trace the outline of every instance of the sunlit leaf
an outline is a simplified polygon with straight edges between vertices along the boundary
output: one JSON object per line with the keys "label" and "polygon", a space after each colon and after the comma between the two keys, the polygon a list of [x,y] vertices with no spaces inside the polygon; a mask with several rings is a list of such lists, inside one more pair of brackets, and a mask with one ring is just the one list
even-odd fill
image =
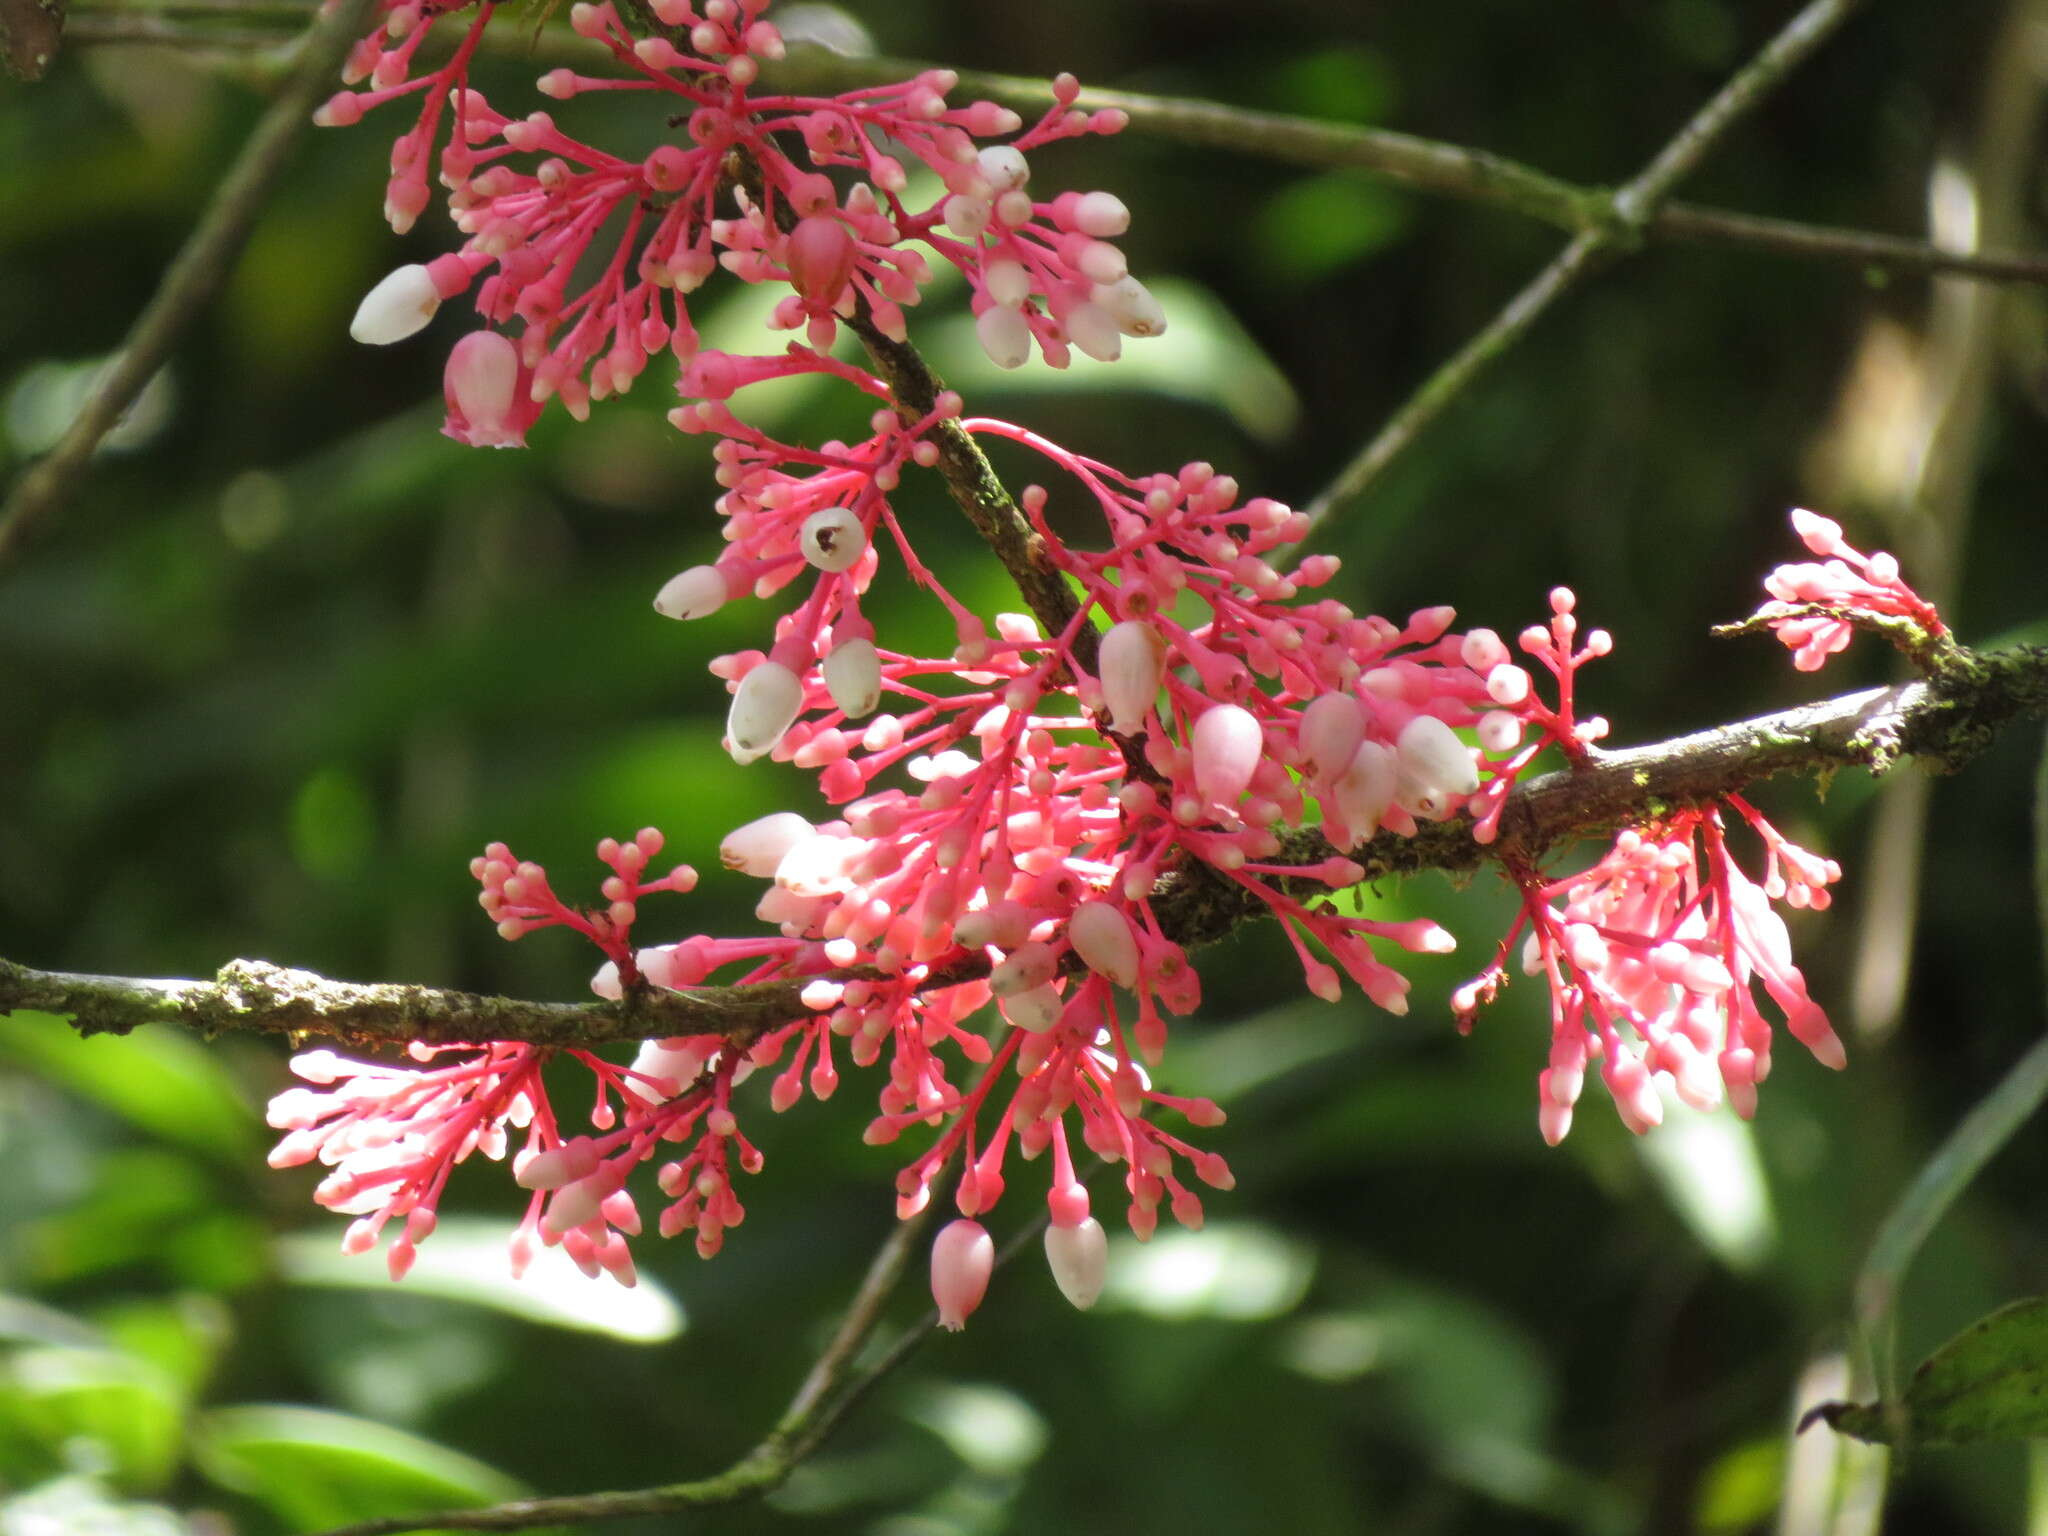
{"label": "sunlit leaf", "polygon": [[372,1518],[471,1507],[517,1497],[524,1491],[515,1480],[480,1462],[428,1440],[351,1416],[293,1406],[249,1405],[217,1410],[202,1417],[195,1430],[195,1457],[202,1470],[216,1483],[252,1498],[299,1528],[315,1530]]}
{"label": "sunlit leaf", "polygon": [[1897,1403],[1823,1403],[1808,1412],[1801,1427],[1819,1420],[1856,1439],[1888,1444],[1955,1445],[2048,1436],[2048,1296],[2018,1301],[1988,1316],[1945,1343],[1918,1367]]}
{"label": "sunlit leaf", "polygon": [[146,1490],[162,1486],[176,1465],[184,1398],[175,1381],[154,1364],[113,1349],[37,1348],[17,1350],[0,1363],[0,1464],[19,1479],[23,1467],[41,1463],[51,1470],[77,1461],[81,1454],[122,1488]]}

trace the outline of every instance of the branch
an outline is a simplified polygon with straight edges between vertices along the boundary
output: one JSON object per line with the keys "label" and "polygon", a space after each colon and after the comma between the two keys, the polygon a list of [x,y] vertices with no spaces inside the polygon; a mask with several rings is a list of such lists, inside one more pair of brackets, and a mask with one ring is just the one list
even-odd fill
{"label": "branch", "polygon": [[95,389],[56,447],[22,476],[0,510],[0,563],[16,550],[35,524],[63,501],[96,448],[167,359],[185,329],[219,292],[246,242],[255,218],[288,165],[296,140],[355,40],[367,30],[375,0],[345,0],[306,32],[292,79],[268,108]]}
{"label": "branch", "polygon": [[[1084,110],[1124,110],[1134,131],[1179,144],[1257,156],[1317,169],[1354,170],[1424,192],[1515,212],[1576,234],[1601,228],[1612,220],[1614,192],[1598,185],[1576,183],[1491,151],[1419,136],[1165,95],[1083,88],[1076,104]],[[1962,253],[1907,238],[1778,219],[1673,201],[1651,213],[1638,233],[1650,241],[1723,245],[1904,273],[1952,273],[1986,280],[2048,283],[2048,255],[2012,252]],[[827,92],[898,81],[935,65],[901,58],[847,57],[813,45],[791,47],[789,58],[764,70],[764,77],[782,90]],[[1043,109],[1054,102],[1048,81],[985,72],[957,70],[963,91],[1021,109]]]}
{"label": "branch", "polygon": [[1608,198],[1606,219],[1580,230],[1562,252],[1518,293],[1485,329],[1427,379],[1308,508],[1311,536],[1335,506],[1357,497],[1491,363],[1528,332],[1538,317],[1605,258],[1637,248],[1670,191],[1698,164],[1725,133],[1778,85],[1861,4],[1863,0],[1810,0],[1782,30],[1699,110],[1638,174]]}
{"label": "branch", "polygon": [[[741,1043],[806,1014],[798,994],[814,976],[669,993],[640,987],[619,1002],[539,1003],[408,984],[355,984],[255,961],[232,961],[212,981],[139,979],[47,972],[0,959],[0,1013],[28,1008],[69,1017],[82,1033],[125,1032],[143,1023],[176,1023],[209,1035],[233,1031],[330,1035],[356,1047],[507,1041],[581,1047],[664,1036],[717,1033]],[[1725,795],[1782,772],[1824,773],[1855,765],[1881,773],[1906,756],[1952,771],[1984,751],[2014,719],[2048,717],[2048,648],[2020,647],[1990,653],[1955,652],[1938,678],[1857,692],[1652,745],[1598,755],[1588,768],[1543,774],[1513,791],[1501,820],[1500,844],[1531,860],[1578,839]],[[1255,894],[1193,862],[1166,880],[1154,906],[1167,937],[1190,948],[1216,942],[1266,910]],[[1383,833],[1352,854],[1371,881],[1389,875],[1477,869],[1495,853],[1472,840],[1469,820],[1425,824],[1411,839]],[[1333,851],[1311,827],[1286,833],[1280,862],[1314,866]],[[921,978],[923,991],[959,985],[987,974],[987,959],[964,955]],[[822,973],[833,979],[877,979],[872,967]],[[1322,892],[1304,881],[1297,895]]]}

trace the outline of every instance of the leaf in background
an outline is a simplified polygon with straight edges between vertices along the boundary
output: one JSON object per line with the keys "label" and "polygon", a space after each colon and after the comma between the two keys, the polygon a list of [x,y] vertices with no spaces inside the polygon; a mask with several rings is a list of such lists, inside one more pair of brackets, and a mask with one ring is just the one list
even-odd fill
{"label": "leaf in background", "polygon": [[24,1011],[0,1018],[0,1059],[9,1060],[102,1106],[144,1130],[172,1142],[199,1150],[239,1169],[258,1151],[256,1119],[218,1055],[196,1040],[167,1028],[146,1028],[127,1036],[101,1035],[82,1040],[66,1022],[48,1014]]}
{"label": "leaf in background", "polygon": [[156,1505],[118,1501],[94,1479],[83,1476],[63,1477],[0,1500],[0,1536],[190,1536],[194,1528],[174,1512]]}
{"label": "leaf in background", "polygon": [[152,1363],[111,1349],[60,1348],[19,1349],[0,1364],[0,1474],[8,1481],[30,1481],[75,1463],[81,1449],[122,1489],[147,1490],[163,1486],[176,1466],[185,1404],[177,1383]]}
{"label": "leaf in background", "polygon": [[1802,1430],[1818,1419],[1843,1434],[1874,1443],[1948,1445],[2048,1436],[2048,1297],[2026,1299],[2002,1308],[1946,1342],[1918,1367],[1898,1404],[1826,1402],[1809,1411],[1800,1422]]}
{"label": "leaf in background", "polygon": [[1772,1205],[1750,1124],[1728,1111],[1702,1112],[1685,1105],[1666,1087],[1664,1123],[1648,1135],[1633,1138],[1634,1147],[1658,1181],[1672,1207],[1708,1251],[1737,1273],[1752,1273],[1771,1252],[1777,1231]]}
{"label": "leaf in background", "polygon": [[205,1414],[194,1430],[194,1455],[200,1467],[215,1483],[254,1499],[294,1526],[313,1531],[379,1517],[477,1506],[520,1496],[525,1490],[507,1475],[439,1444],[365,1420],[319,1410],[283,1405],[244,1405]]}
{"label": "leaf in background", "polygon": [[1260,261],[1275,279],[1293,284],[1325,280],[1394,243],[1408,230],[1411,206],[1402,194],[1351,173],[1332,172],[1292,183],[1271,198],[1253,224]]}
{"label": "leaf in background", "polygon": [[595,1332],[635,1343],[660,1343],[679,1335],[685,1323],[681,1307],[667,1291],[643,1273],[634,1289],[624,1290],[609,1280],[589,1281],[559,1249],[539,1250],[523,1278],[513,1280],[508,1267],[505,1224],[485,1218],[448,1217],[440,1221],[431,1240],[423,1244],[402,1287],[393,1287],[383,1265],[339,1253],[334,1235],[307,1233],[284,1239],[276,1249],[281,1273],[296,1284],[438,1297],[490,1308],[544,1324]]}

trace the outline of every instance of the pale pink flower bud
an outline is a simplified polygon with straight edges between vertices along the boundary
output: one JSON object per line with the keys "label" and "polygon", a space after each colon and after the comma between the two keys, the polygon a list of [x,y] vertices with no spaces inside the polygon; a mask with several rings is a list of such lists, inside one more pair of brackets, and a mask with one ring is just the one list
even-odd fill
{"label": "pale pink flower bud", "polygon": [[1072,1305],[1081,1311],[1091,1308],[1101,1293],[1106,1279],[1107,1236],[1099,1221],[1091,1215],[1071,1226],[1049,1225],[1045,1233],[1045,1248],[1049,1267],[1059,1288]]}
{"label": "pale pink flower bud", "polygon": [[773,878],[783,858],[793,846],[815,834],[815,829],[804,817],[792,812],[777,812],[754,820],[730,832],[720,845],[720,857],[724,866],[758,878]]}
{"label": "pale pink flower bud", "polygon": [[793,288],[818,305],[829,306],[836,302],[852,277],[858,252],[853,236],[838,218],[827,214],[815,214],[799,220],[788,236],[785,251],[785,262]]}
{"label": "pale pink flower bud", "polygon": [[863,637],[841,641],[826,656],[822,668],[827,687],[833,700],[849,719],[859,718],[872,712],[880,702],[881,678],[879,655],[873,642]]}
{"label": "pale pink flower bud", "polygon": [[653,606],[657,612],[672,619],[685,620],[708,616],[724,604],[730,594],[724,573],[713,565],[699,565],[685,570],[668,580],[654,598]]}
{"label": "pale pink flower bud", "polygon": [[1394,755],[1388,748],[1376,742],[1366,741],[1360,743],[1348,766],[1332,786],[1332,795],[1341,819],[1356,839],[1362,841],[1374,835],[1394,797],[1397,781],[1397,770]]}
{"label": "pale pink flower bud", "polygon": [[1508,753],[1521,742],[1522,724],[1518,717],[1505,710],[1493,710],[1482,715],[1476,726],[1476,734],[1482,747],[1493,753]]}
{"label": "pale pink flower bud", "polygon": [[1140,955],[1136,936],[1129,919],[1119,907],[1105,900],[1094,900],[1079,905],[1068,922],[1068,938],[1074,949],[1088,967],[1124,988],[1133,988],[1138,980]]}
{"label": "pale pink flower bud", "polygon": [[1166,329],[1166,318],[1158,300],[1135,278],[1127,275],[1113,283],[1097,285],[1091,290],[1091,299],[1110,314],[1124,334],[1133,337],[1149,337],[1163,334]]}
{"label": "pale pink flower bud", "polygon": [[1014,369],[1022,366],[1031,356],[1031,334],[1028,324],[1020,311],[992,304],[976,318],[976,335],[984,351],[995,365],[1004,369]]}
{"label": "pale pink flower bud", "polygon": [[1064,1011],[1065,1000],[1050,981],[1002,998],[1000,1006],[1011,1024],[1032,1033],[1042,1033],[1053,1028],[1059,1021]]}
{"label": "pale pink flower bud", "polygon": [[1814,554],[1829,558],[1839,553],[1844,543],[1841,526],[1831,519],[1803,508],[1795,508],[1789,516],[1795,532]]}
{"label": "pale pink flower bud", "polygon": [[1000,259],[986,263],[982,275],[984,288],[992,302],[1007,308],[1017,309],[1029,298],[1032,290],[1032,278],[1022,263],[1008,259]]}
{"label": "pale pink flower bud", "polygon": [[1365,716],[1355,697],[1346,693],[1322,694],[1307,705],[1301,714],[1297,738],[1301,754],[1303,771],[1313,777],[1328,779],[1341,775],[1350,764],[1365,735]]}
{"label": "pale pink flower bud", "polygon": [[868,550],[868,536],[860,518],[848,508],[833,506],[811,513],[802,524],[799,536],[799,546],[806,560],[818,570],[835,573],[851,569]]}
{"label": "pale pink flower bud", "polygon": [[1030,168],[1024,153],[1009,145],[995,145],[981,149],[976,159],[981,173],[994,191],[999,194],[1026,185],[1030,176]]}
{"label": "pale pink flower bud", "polygon": [[619,1001],[623,995],[621,976],[616,962],[607,959],[598,969],[591,979],[590,989],[596,996],[612,1001]]}
{"label": "pale pink flower bud", "polygon": [[975,239],[985,231],[992,216],[992,205],[989,199],[973,197],[963,194],[954,194],[946,199],[943,208],[943,219],[948,228],[957,236],[964,239]]}
{"label": "pale pink flower bud", "polygon": [[1104,634],[1099,651],[1100,681],[1114,731],[1135,736],[1146,731],[1164,674],[1165,641],[1149,623],[1133,619],[1120,622]]}
{"label": "pale pink flower bud", "polygon": [[1396,741],[1398,772],[1395,800],[1402,808],[1417,816],[1436,817],[1448,814],[1462,800],[1478,790],[1479,778],[1471,752],[1448,725],[1434,716],[1418,715],[1405,726]]}
{"label": "pale pink flower bud", "polygon": [[1027,942],[1016,949],[989,973],[988,987],[998,997],[1010,996],[1050,982],[1057,973],[1057,959],[1052,949],[1044,943]]}
{"label": "pale pink flower bud", "polygon": [[939,1326],[960,1332],[967,1318],[981,1303],[993,1270],[995,1252],[991,1237],[978,1222],[961,1218],[943,1228],[934,1241],[931,1260],[931,1290],[939,1312]]}
{"label": "pale pink flower bud", "polygon": [[425,265],[409,264],[395,269],[373,287],[362,300],[351,323],[350,334],[358,342],[374,345],[392,344],[412,336],[425,327],[435,314],[441,301],[436,284]]}
{"label": "pale pink flower bud", "polygon": [[1106,239],[1116,238],[1127,232],[1130,224],[1130,214],[1126,205],[1114,194],[1104,191],[1093,191],[1081,195],[1072,203],[1069,218],[1072,228],[1091,237]]}
{"label": "pale pink flower bud", "polygon": [[743,677],[730,707],[727,728],[728,748],[736,763],[746,765],[772,751],[793,724],[803,705],[803,685],[791,668],[774,661],[762,661]]}
{"label": "pale pink flower bud", "polygon": [[1227,807],[1234,805],[1251,780],[1264,749],[1264,737],[1258,721],[1249,711],[1232,703],[1211,706],[1196,720],[1191,741],[1195,785],[1208,802]]}
{"label": "pale pink flower bud", "polygon": [[1091,302],[1085,302],[1071,307],[1064,319],[1069,338],[1075,347],[1091,358],[1103,362],[1114,362],[1120,357],[1122,336],[1115,320],[1104,308]]}
{"label": "pale pink flower bud", "polygon": [[501,332],[485,330],[465,334],[451,350],[444,373],[444,390],[453,423],[461,426],[461,441],[477,447],[524,447],[524,425],[518,418],[523,403],[518,399],[519,359],[517,346]]}

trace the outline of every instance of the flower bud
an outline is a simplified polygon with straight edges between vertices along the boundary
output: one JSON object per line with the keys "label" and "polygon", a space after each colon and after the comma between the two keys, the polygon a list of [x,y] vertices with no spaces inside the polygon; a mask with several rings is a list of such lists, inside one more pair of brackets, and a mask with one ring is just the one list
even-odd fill
{"label": "flower bud", "polygon": [[1166,328],[1166,318],[1158,300],[1135,278],[1127,275],[1113,283],[1096,285],[1091,292],[1091,299],[1110,314],[1124,334],[1133,337],[1148,337],[1163,334]]}
{"label": "flower bud", "polygon": [[1345,692],[1319,695],[1301,713],[1297,736],[1304,772],[1314,778],[1330,781],[1344,774],[1364,738],[1365,717],[1355,697]]}
{"label": "flower bud", "polygon": [[522,406],[518,389],[520,366],[517,346],[500,332],[486,330],[467,333],[452,347],[444,373],[444,392],[450,415],[448,434],[474,447],[524,447],[526,425],[519,419]]}
{"label": "flower bud", "polygon": [[1048,1225],[1045,1234],[1045,1249],[1049,1267],[1058,1286],[1070,1303],[1079,1310],[1089,1310],[1099,1297],[1106,1279],[1107,1236],[1099,1221],[1091,1215],[1072,1226]]}
{"label": "flower bud", "polygon": [[939,1326],[960,1332],[967,1318],[981,1303],[993,1270],[995,1253],[991,1237],[978,1222],[959,1218],[942,1229],[933,1243],[930,1272],[932,1293],[939,1312]]}
{"label": "flower bud", "polygon": [[830,307],[840,298],[853,274],[858,252],[853,236],[837,217],[827,214],[815,214],[799,220],[789,234],[785,249],[785,262],[792,287],[815,304]]}
{"label": "flower bud", "polygon": [[440,296],[432,277],[425,265],[410,264],[397,268],[376,284],[362,300],[349,328],[352,338],[364,344],[387,345],[406,339],[425,327],[438,309]]}
{"label": "flower bud", "polygon": [[1068,310],[1065,320],[1068,335],[1074,346],[1091,358],[1103,362],[1114,362],[1120,357],[1122,337],[1118,324],[1108,311],[1094,303],[1085,301]]}
{"label": "flower bud", "polygon": [[1114,730],[1125,735],[1141,735],[1148,727],[1164,673],[1166,643],[1155,628],[1145,621],[1133,619],[1119,622],[1102,637],[1098,659],[1101,686]]}
{"label": "flower bud", "polygon": [[1332,786],[1332,797],[1338,814],[1355,839],[1362,841],[1374,835],[1389,805],[1393,802],[1397,780],[1394,754],[1382,744],[1366,741],[1359,744],[1348,766]]}
{"label": "flower bud", "polygon": [[1089,968],[1124,988],[1133,988],[1138,980],[1140,954],[1136,937],[1129,919],[1119,907],[1105,900],[1093,900],[1077,907],[1068,923],[1068,938],[1075,951]]}
{"label": "flower bud", "polygon": [[1208,802],[1227,808],[1232,807],[1249,784],[1263,752],[1264,738],[1258,720],[1247,710],[1231,703],[1211,706],[1197,720],[1192,732],[1192,756],[1196,787]]}
{"label": "flower bud", "polygon": [[1009,145],[993,145],[980,150],[977,158],[979,169],[995,193],[999,194],[1026,185],[1030,176],[1030,168],[1024,153]]}
{"label": "flower bud", "polygon": [[834,702],[849,719],[860,718],[872,712],[879,704],[881,688],[880,662],[877,650],[872,641],[861,637],[840,642],[826,656],[822,668],[827,687]]}
{"label": "flower bud", "polygon": [[723,605],[729,592],[724,573],[713,565],[699,565],[682,571],[665,583],[654,598],[653,605],[657,612],[672,619],[685,620],[707,616]]}
{"label": "flower bud", "polygon": [[773,750],[794,722],[803,705],[804,688],[799,677],[787,667],[772,660],[758,663],[741,681],[730,708],[727,727],[728,749],[736,762],[744,766]]}
{"label": "flower bud", "polygon": [[1448,725],[1434,716],[1418,715],[1405,726],[1396,741],[1397,774],[1396,801],[1413,814],[1433,817],[1447,814],[1458,802],[1476,792],[1480,778],[1471,752]]}
{"label": "flower bud", "polygon": [[815,829],[804,817],[792,812],[777,812],[754,820],[730,832],[720,845],[720,858],[725,867],[759,878],[773,878],[784,856],[797,843],[814,835]]}
{"label": "flower bud", "polygon": [[799,546],[806,560],[817,569],[832,573],[843,572],[852,568],[866,552],[869,542],[865,528],[857,515],[845,507],[832,506],[812,513],[803,522],[799,535]]}
{"label": "flower bud", "polygon": [[1065,1000],[1052,982],[1048,981],[1002,997],[1000,1005],[1005,1016],[1014,1026],[1035,1034],[1043,1033],[1057,1025],[1064,1012]]}
{"label": "flower bud", "polygon": [[995,365],[1004,369],[1020,368],[1031,356],[1031,331],[1021,311],[997,304],[985,309],[976,319],[976,333],[983,350]]}

